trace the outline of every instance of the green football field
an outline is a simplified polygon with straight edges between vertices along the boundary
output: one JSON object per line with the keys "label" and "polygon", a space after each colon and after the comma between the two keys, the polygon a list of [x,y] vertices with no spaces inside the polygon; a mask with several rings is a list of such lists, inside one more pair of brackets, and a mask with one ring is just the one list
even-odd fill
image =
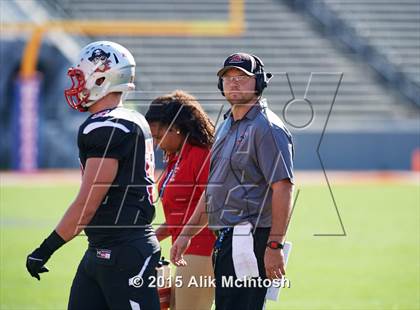
{"label": "green football field", "polygon": [[[288,238],[294,244],[286,274],[292,287],[283,289],[278,302],[269,302],[267,309],[419,309],[420,273],[420,219],[419,215],[420,201],[420,186],[411,184],[361,184],[333,186],[336,201],[348,236],[314,236],[314,234],[340,234],[341,230],[328,189],[325,185],[307,185],[299,188],[300,192],[289,229]],[[1,238],[0,243],[0,309],[65,309],[72,279],[87,243],[85,237],[77,237],[57,252],[48,263],[49,273],[43,274],[40,282],[29,276],[25,268],[26,255],[30,252],[50,233],[77,192],[77,186],[63,185],[51,186],[40,184],[31,186],[15,185],[5,185],[1,188],[0,199]],[[163,242],[163,253],[167,255],[170,243]],[[159,209],[156,224],[162,219],[162,213]]]}

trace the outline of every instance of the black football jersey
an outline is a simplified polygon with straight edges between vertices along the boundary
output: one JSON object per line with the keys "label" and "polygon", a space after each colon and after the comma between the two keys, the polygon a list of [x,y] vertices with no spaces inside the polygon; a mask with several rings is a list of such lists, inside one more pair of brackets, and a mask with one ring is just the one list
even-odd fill
{"label": "black football jersey", "polygon": [[135,111],[121,107],[105,110],[92,115],[81,125],[78,134],[79,157],[82,170],[82,174],[88,158],[116,158],[119,163],[117,175],[107,194],[90,222],[84,230],[92,247],[109,246],[123,242],[149,236],[154,233],[151,224],[155,214],[155,209],[153,204],[154,164],[153,142],[149,126],[143,115]]}

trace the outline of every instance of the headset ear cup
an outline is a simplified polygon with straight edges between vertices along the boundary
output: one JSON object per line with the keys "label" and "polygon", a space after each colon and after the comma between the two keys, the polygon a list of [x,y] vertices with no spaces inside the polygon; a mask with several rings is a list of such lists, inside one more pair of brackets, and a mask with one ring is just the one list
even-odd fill
{"label": "headset ear cup", "polygon": [[222,78],[219,77],[218,81],[218,85],[217,85],[219,90],[220,90],[222,95],[225,96],[223,88],[223,83]]}
{"label": "headset ear cup", "polygon": [[261,95],[263,91],[267,86],[267,83],[265,78],[265,74],[263,73],[257,73],[256,76],[256,80],[255,91],[257,95]]}
{"label": "headset ear cup", "polygon": [[262,75],[262,85],[261,89],[263,90],[268,86],[267,77],[265,72],[264,72],[260,75]]}
{"label": "headset ear cup", "polygon": [[267,78],[264,69],[264,64],[260,58],[254,55],[251,55],[254,59],[258,66],[258,72],[255,73],[256,78],[256,82],[255,91],[257,95],[261,95],[263,91],[267,86],[268,85],[267,80]]}
{"label": "headset ear cup", "polygon": [[255,91],[256,95],[260,95],[261,93],[260,77],[259,74],[256,74],[255,77]]}

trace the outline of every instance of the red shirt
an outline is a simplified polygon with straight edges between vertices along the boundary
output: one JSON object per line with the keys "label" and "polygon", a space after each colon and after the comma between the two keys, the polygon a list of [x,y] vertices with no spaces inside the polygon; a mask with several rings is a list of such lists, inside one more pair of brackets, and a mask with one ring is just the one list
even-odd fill
{"label": "red shirt", "polygon": [[[161,193],[162,187],[165,184],[161,199],[168,229],[172,237],[172,243],[176,240],[183,227],[188,221],[195,209],[199,199],[205,188],[208,179],[210,159],[210,150],[202,147],[196,146],[186,143],[182,149],[179,155],[170,155],[167,166],[159,182],[158,187],[159,193]],[[189,254],[207,256],[211,255],[215,239],[214,234],[206,227],[196,236],[191,240],[191,244],[185,254]],[[171,174],[168,181],[168,174]]]}

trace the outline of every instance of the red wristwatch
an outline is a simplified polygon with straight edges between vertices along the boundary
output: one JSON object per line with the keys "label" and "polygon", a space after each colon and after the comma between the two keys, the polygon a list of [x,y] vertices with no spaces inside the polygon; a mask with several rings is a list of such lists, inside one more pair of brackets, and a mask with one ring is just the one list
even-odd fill
{"label": "red wristwatch", "polygon": [[272,249],[282,249],[284,248],[284,244],[281,243],[276,241],[268,241],[267,245],[266,246]]}

